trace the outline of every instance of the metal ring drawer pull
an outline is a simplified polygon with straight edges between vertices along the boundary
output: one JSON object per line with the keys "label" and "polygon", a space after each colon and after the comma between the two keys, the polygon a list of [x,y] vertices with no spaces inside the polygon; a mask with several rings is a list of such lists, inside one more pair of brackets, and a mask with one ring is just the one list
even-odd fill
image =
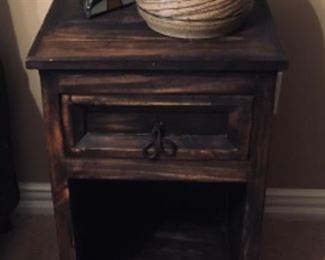
{"label": "metal ring drawer pull", "polygon": [[152,139],[150,143],[144,147],[143,152],[143,157],[147,159],[154,160],[159,158],[161,154],[163,154],[169,157],[171,157],[175,155],[177,150],[177,146],[173,141],[164,138],[164,126],[162,122],[158,121],[154,125],[152,132]]}

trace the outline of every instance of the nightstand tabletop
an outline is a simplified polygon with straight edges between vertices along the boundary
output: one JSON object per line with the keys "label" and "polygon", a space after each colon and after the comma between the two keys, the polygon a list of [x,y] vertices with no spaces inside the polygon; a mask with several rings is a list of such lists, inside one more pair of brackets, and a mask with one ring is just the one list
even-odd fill
{"label": "nightstand tabletop", "polygon": [[206,71],[271,71],[282,70],[287,67],[287,62],[274,31],[271,14],[265,0],[256,1],[254,10],[241,29],[228,36],[217,39],[195,40],[174,39],[159,34],[149,29],[142,18],[138,14],[135,5],[102,15],[90,20],[86,19],[79,1],[73,0],[55,0],[31,50],[27,59],[27,67],[32,69],[47,70],[93,69],[114,70],[183,70]]}

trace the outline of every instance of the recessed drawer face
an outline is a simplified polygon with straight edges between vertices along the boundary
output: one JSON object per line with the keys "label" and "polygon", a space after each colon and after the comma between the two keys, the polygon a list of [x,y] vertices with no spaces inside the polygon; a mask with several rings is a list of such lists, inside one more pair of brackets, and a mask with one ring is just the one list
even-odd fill
{"label": "recessed drawer face", "polygon": [[62,111],[63,125],[67,155],[94,157],[163,159],[174,160],[229,160],[233,159],[242,160],[247,159],[248,154],[251,123],[251,113],[253,100],[252,96],[214,95],[183,95],[134,95],[130,96],[120,95],[72,95],[62,95]]}

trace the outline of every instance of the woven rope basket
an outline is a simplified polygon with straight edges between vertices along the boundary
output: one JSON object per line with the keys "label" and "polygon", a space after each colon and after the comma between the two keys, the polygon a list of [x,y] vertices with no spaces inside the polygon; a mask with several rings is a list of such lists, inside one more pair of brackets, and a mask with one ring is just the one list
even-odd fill
{"label": "woven rope basket", "polygon": [[170,36],[180,38],[209,38],[221,36],[230,33],[239,27],[247,15],[252,10],[254,0],[136,0],[139,13],[146,21],[149,27],[158,32]]}

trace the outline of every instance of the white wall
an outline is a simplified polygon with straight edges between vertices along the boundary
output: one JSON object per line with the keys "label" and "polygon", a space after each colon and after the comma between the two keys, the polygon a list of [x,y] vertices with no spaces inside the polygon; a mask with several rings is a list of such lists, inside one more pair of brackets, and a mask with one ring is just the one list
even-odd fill
{"label": "white wall", "polygon": [[270,0],[279,34],[290,61],[290,67],[284,82],[279,112],[275,118],[270,181],[270,186],[309,188],[325,188],[325,45],[324,41],[325,35],[325,0]]}
{"label": "white wall", "polygon": [[5,68],[7,84],[9,95],[11,118],[11,124],[14,153],[17,174],[20,181],[44,181],[48,180],[46,154],[44,142],[44,133],[41,115],[41,95],[38,75],[36,71],[26,71],[24,68],[24,61],[31,44],[45,16],[51,2],[50,0],[0,0],[0,56]]}

